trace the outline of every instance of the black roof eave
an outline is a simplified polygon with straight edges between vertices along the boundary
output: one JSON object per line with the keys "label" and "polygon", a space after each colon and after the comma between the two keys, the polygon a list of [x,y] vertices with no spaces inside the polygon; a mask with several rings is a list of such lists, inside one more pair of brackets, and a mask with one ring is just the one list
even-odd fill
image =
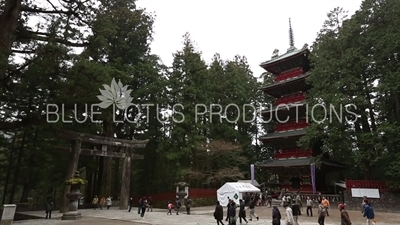
{"label": "black roof eave", "polygon": [[275,132],[259,138],[260,141],[267,141],[282,138],[287,138],[291,137],[302,136],[306,134],[306,129],[304,128],[302,129],[300,129],[291,131],[279,132]]}
{"label": "black roof eave", "polygon": [[268,89],[271,89],[276,88],[280,86],[285,85],[289,83],[296,82],[301,80],[309,76],[309,72],[306,73],[289,79],[287,79],[282,81],[276,82],[269,84],[265,85],[259,89],[262,89],[260,90],[268,91]]}

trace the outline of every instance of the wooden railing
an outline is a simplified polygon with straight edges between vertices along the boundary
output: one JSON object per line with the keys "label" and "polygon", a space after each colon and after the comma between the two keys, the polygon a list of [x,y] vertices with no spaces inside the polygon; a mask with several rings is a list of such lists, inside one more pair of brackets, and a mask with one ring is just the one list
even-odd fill
{"label": "wooden railing", "polygon": [[294,94],[282,97],[275,100],[275,106],[277,106],[281,104],[286,104],[300,102],[305,100],[305,93],[296,93],[298,94]]}
{"label": "wooden railing", "polygon": [[352,188],[369,188],[373,189],[386,190],[388,189],[387,185],[385,181],[377,180],[345,180],[346,185],[346,189],[349,190]]}
{"label": "wooden railing", "polygon": [[298,76],[299,76],[304,73],[303,72],[302,68],[298,68],[288,71],[286,71],[282,73],[281,74],[276,76],[275,79],[276,82],[281,81]]}
{"label": "wooden railing", "polygon": [[275,132],[278,132],[290,130],[295,130],[297,129],[306,128],[308,125],[307,121],[304,119],[297,121],[292,121],[285,123],[281,123],[275,126]]}

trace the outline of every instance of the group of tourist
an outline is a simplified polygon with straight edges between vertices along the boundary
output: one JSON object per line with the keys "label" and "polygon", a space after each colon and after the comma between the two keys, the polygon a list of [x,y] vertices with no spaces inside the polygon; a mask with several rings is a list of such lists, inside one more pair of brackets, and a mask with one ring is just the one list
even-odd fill
{"label": "group of tourist", "polygon": [[[175,209],[176,213],[176,215],[180,215],[179,214],[180,209],[182,206],[180,199],[177,197],[175,201],[175,206],[172,201],[169,201],[167,207],[168,210],[167,215],[172,215],[172,210]],[[186,210],[186,214],[189,215],[190,213],[191,207],[193,203],[192,201],[189,197],[185,197],[184,199],[184,203]]]}
{"label": "group of tourist", "polygon": [[[291,205],[286,201],[283,206],[285,208],[286,216],[285,225],[299,225],[298,220],[298,216],[301,215],[301,205],[296,201],[293,202],[293,205]],[[330,205],[329,200],[323,197],[320,192],[317,200],[319,205],[318,208],[318,225],[325,225],[325,219],[328,215],[329,218],[329,211]],[[369,200],[364,196],[363,200],[362,211],[363,215],[367,220],[366,225],[372,225],[376,223],[375,218],[374,211]],[[340,211],[341,221],[341,225],[352,225],[349,214],[346,210],[346,205],[344,203],[337,205]],[[282,223],[280,222],[281,216],[279,210],[276,206],[274,206],[272,216],[273,219],[272,224],[275,225],[279,225]],[[308,195],[307,200],[307,216],[313,216],[312,212],[313,202]],[[296,200],[301,198],[296,197]]]}
{"label": "group of tourist", "polygon": [[107,210],[112,206],[112,198],[110,195],[108,198],[102,197],[99,202],[99,200],[97,196],[97,195],[93,198],[92,202],[93,208],[95,211],[98,207],[101,211],[102,210],[104,206],[105,208],[106,206]]}
{"label": "group of tourist", "polygon": [[[229,200],[227,206],[227,215],[225,221],[230,225],[236,225],[236,222],[239,217],[239,221],[241,225],[243,220],[247,225],[248,221],[246,217],[246,200],[240,199],[239,201],[239,205],[236,204],[233,200],[228,198]],[[223,215],[223,209],[219,202],[220,201],[217,201],[216,206],[214,213],[214,217],[217,221],[217,225],[224,225],[223,220],[224,216]],[[258,201],[258,199],[254,198],[254,195],[253,198],[249,199],[248,207],[250,212],[250,216],[249,221],[251,221],[254,217],[258,222],[259,218],[258,216],[255,212],[255,207]],[[236,215],[237,208],[239,208],[238,217]]]}
{"label": "group of tourist", "polygon": [[[147,198],[145,197],[143,197],[138,200],[138,205],[137,211],[141,218],[144,219],[145,213],[147,208],[147,212],[151,211],[152,213],[153,209],[153,203],[154,203],[151,196]],[[128,212],[131,212],[131,210],[134,206],[134,201],[132,197],[131,197],[128,202]]]}
{"label": "group of tourist", "polygon": [[246,206],[249,206],[250,201],[252,200],[256,201],[254,202],[256,206],[267,206],[271,207],[272,205],[272,200],[271,191],[266,191],[265,193],[261,193],[257,194],[253,193],[244,193],[243,198],[243,200]]}

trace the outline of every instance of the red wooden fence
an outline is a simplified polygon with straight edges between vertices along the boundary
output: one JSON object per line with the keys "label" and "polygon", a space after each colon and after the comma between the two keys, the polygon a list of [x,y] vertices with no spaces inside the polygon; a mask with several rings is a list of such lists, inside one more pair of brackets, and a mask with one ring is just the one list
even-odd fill
{"label": "red wooden fence", "polygon": [[387,185],[385,181],[377,180],[345,180],[346,185],[346,189],[350,190],[352,188],[369,188],[373,189],[386,190],[388,189]]}
{"label": "red wooden fence", "polygon": [[[151,196],[153,201],[156,202],[161,202],[174,201],[176,197],[176,192],[169,192],[165,193],[150,194],[142,196],[137,196],[133,197],[134,203],[138,202],[141,197],[143,197],[147,198]],[[191,199],[206,198],[217,198],[217,189],[193,189],[189,188],[189,196]]]}

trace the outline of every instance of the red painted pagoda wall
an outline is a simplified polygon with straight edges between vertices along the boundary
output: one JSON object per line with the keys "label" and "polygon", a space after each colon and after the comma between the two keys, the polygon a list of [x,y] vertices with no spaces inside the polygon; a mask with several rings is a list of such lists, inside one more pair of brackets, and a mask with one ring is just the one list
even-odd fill
{"label": "red painted pagoda wall", "polygon": [[[274,131],[277,132],[282,132],[307,128],[308,124],[305,118],[296,118],[295,120],[289,121],[285,123],[279,123],[275,126]],[[297,91],[296,92],[288,94],[279,98],[275,99],[275,106],[283,105],[292,103],[296,103],[300,102],[305,101],[306,97],[306,93]],[[291,148],[289,149],[281,149],[275,154],[275,158],[281,158],[302,157],[307,157],[312,155],[311,150],[304,151],[298,148]],[[275,82],[277,82],[292,78],[297,77],[303,74],[304,72],[302,68],[296,68],[283,72],[280,74],[275,76]]]}
{"label": "red painted pagoda wall", "polygon": [[301,68],[296,68],[294,69],[293,69],[283,72],[275,77],[275,82],[277,82],[292,78],[299,76],[303,74],[303,69]]}

